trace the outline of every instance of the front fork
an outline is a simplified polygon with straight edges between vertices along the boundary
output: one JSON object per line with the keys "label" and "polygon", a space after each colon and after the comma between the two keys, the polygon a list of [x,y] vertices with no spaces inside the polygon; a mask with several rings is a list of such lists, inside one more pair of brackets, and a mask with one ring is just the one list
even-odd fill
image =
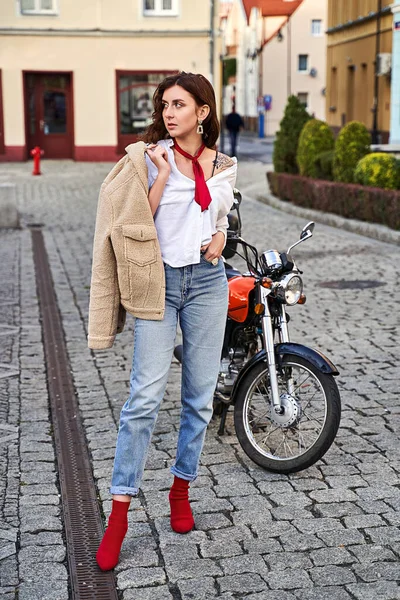
{"label": "front fork", "polygon": [[[268,300],[269,290],[260,286],[260,302],[264,305],[265,309],[261,324],[262,328],[264,348],[267,354],[270,385],[272,400],[272,404],[277,414],[282,414],[283,410],[279,393],[277,372],[275,355],[274,332],[272,318],[269,308]],[[279,325],[278,330],[279,340],[281,343],[290,341],[289,338],[288,326],[286,317],[285,306],[282,305],[278,323]],[[292,394],[293,388],[293,383],[291,379],[287,382],[289,394]]]}

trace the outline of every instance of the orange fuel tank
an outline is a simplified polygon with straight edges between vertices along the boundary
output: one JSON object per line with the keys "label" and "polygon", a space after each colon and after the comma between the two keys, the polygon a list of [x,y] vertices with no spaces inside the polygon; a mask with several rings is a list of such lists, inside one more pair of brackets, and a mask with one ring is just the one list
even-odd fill
{"label": "orange fuel tank", "polygon": [[244,322],[248,316],[249,304],[249,294],[254,288],[255,281],[253,277],[236,276],[228,280],[229,292],[229,297],[228,316],[233,320],[239,322]]}

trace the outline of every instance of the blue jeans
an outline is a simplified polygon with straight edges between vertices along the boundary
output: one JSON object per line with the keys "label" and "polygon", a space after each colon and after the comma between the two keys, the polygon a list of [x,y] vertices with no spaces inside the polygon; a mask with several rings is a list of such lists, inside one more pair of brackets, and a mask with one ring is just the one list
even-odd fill
{"label": "blue jeans", "polygon": [[176,268],[165,265],[166,285],[166,299],[165,316],[161,322],[136,318],[134,336],[134,352],[130,383],[130,395],[122,409],[110,492],[115,495],[137,495],[142,479],[148,448],[160,405],[165,392],[175,343],[178,319],[182,331],[183,348],[180,425],[175,463],[171,468],[172,474],[192,482],[197,476],[199,462],[207,427],[212,415],[214,389],[217,381],[228,306],[228,287],[222,258],[215,267],[202,256],[199,264]]}

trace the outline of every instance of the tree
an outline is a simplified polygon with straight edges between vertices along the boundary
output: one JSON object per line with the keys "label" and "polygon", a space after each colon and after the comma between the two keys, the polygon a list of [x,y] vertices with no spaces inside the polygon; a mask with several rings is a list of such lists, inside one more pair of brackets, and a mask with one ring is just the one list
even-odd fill
{"label": "tree", "polygon": [[273,162],[275,171],[294,174],[298,174],[298,167],[296,158],[297,154],[299,136],[306,122],[311,119],[304,106],[295,95],[293,95],[288,98],[283,117],[280,123],[280,128],[277,132],[273,155]]}

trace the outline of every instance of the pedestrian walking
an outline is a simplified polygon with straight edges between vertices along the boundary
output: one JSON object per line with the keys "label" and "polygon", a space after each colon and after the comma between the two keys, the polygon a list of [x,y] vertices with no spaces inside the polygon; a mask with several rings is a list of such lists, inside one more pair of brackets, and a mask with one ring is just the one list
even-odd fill
{"label": "pedestrian walking", "polygon": [[189,502],[189,484],[196,479],[207,426],[212,416],[213,394],[217,379],[228,304],[228,286],[221,254],[226,243],[227,216],[233,201],[233,189],[236,179],[237,161],[217,151],[215,146],[219,133],[215,96],[210,82],[202,75],[182,72],[168,77],[155,90],[153,121],[143,135],[143,140],[127,147],[127,155],[117,163],[103,183],[100,194],[95,233],[89,315],[89,347],[95,349],[109,348],[123,327],[126,311],[136,317],[134,329],[134,347],[129,397],[122,408],[110,491],[113,497],[112,510],[106,531],[96,556],[101,570],[110,570],[117,564],[122,543],[128,527],[127,514],[131,497],[138,494],[145,466],[145,460],[160,404],[164,396],[174,349],[178,320],[183,334],[181,410],[176,456],[171,472],[174,477],[169,495],[171,528],[177,533],[188,533],[195,525]]}
{"label": "pedestrian walking", "polygon": [[235,107],[233,106],[231,113],[226,116],[225,123],[226,127],[229,133],[230,138],[231,152],[231,156],[235,156],[236,152],[237,142],[240,130],[240,129],[244,127],[244,123],[242,117],[236,111]]}

